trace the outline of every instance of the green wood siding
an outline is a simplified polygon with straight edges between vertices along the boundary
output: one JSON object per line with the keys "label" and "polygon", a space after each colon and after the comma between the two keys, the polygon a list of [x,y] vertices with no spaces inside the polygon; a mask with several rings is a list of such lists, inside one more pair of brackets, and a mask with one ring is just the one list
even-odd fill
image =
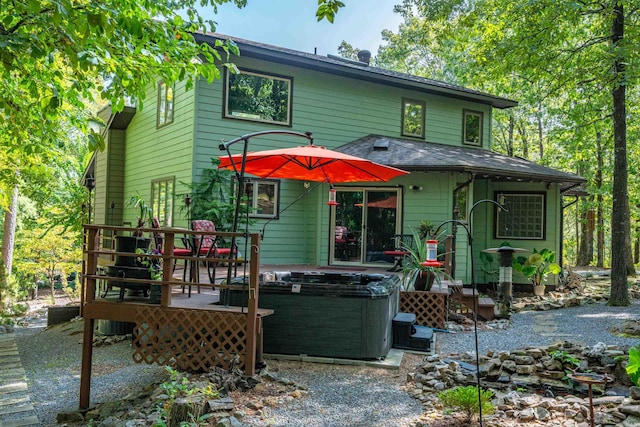
{"label": "green wood siding", "polygon": [[[94,222],[100,224],[114,224],[119,225],[122,221],[122,206],[121,201],[123,196],[122,191],[124,180],[124,154],[125,132],[121,130],[112,130],[107,133],[105,143],[105,150],[96,152],[95,167],[95,174],[96,182],[94,206]],[[114,202],[114,210],[111,209],[111,202]]]}
{"label": "green wood siding", "polygon": [[[153,179],[175,175],[177,197],[174,204],[174,225],[186,225],[186,220],[179,210],[187,189],[181,182],[191,182],[199,179],[203,170],[210,167],[210,159],[226,154],[218,149],[219,144],[253,132],[268,130],[289,130],[297,132],[313,131],[315,144],[334,148],[370,134],[400,136],[402,99],[407,98],[425,101],[426,107],[425,142],[462,146],[463,114],[464,109],[483,112],[483,148],[490,148],[492,109],[487,105],[416,92],[252,59],[239,58],[236,63],[241,68],[293,78],[292,127],[222,118],[223,80],[212,82],[198,81],[194,90],[185,93],[183,84],[175,88],[174,123],[156,130],[156,109],[157,89],[155,85],[148,90],[146,107],[135,115],[126,134],[126,149],[121,158],[127,159],[126,170],[122,173],[124,187],[120,200],[122,204],[138,190],[146,199],[150,199],[150,186]],[[321,184],[297,201],[307,190],[301,181],[282,180],[280,190],[280,217],[271,221],[253,220],[249,231],[265,231],[261,245],[261,264],[328,264],[331,233],[330,228],[330,209],[326,204],[328,184]],[[414,172],[386,183],[370,183],[362,185],[403,187],[403,233],[410,233],[422,219],[428,219],[437,225],[452,218],[453,192],[457,185],[469,179],[466,174]],[[493,239],[493,219],[489,205],[477,208],[473,218],[474,228],[474,257],[477,272],[480,267],[477,251],[500,244]],[[550,247],[557,251],[560,229],[557,200],[557,188],[552,187],[547,200],[547,242],[529,242],[529,247]],[[474,200],[493,197],[494,190],[547,188],[543,185],[493,184],[479,179],[470,185],[469,208]],[[469,253],[466,232],[459,226],[456,247],[456,277],[470,284],[471,278]],[[265,136],[251,139],[249,150],[254,151],[307,144],[306,139],[287,136]],[[123,221],[135,222],[135,211],[125,208]],[[232,153],[241,152],[242,142],[232,147]],[[411,185],[422,187],[420,191],[408,190]],[[100,202],[106,208],[111,201],[105,199]],[[243,254],[247,250],[239,241]],[[444,228],[450,234],[451,225]],[[118,178],[109,176],[115,183]]]}
{"label": "green wood siding", "polygon": [[[491,108],[484,105],[380,85],[262,61],[238,58],[237,66],[259,72],[271,73],[293,78],[292,127],[287,127],[222,118],[223,79],[209,84],[205,81],[198,82],[195,141],[195,174],[210,166],[210,157],[224,155],[218,148],[220,141],[228,141],[249,133],[271,129],[313,132],[315,144],[333,148],[345,144],[369,134],[400,136],[402,99],[408,98],[426,101],[426,130],[425,143],[432,142],[459,146],[462,142],[463,109],[469,109],[484,112],[483,145],[489,146]],[[326,201],[328,186],[322,184],[318,190],[308,195],[284,212],[279,219],[269,222],[262,244],[261,263],[296,263],[327,264],[330,234],[329,226],[330,215]],[[449,219],[452,208],[452,192],[455,185],[450,174],[434,174],[414,173],[408,176],[377,185],[408,185],[420,182],[424,190],[418,193],[406,192],[404,209],[405,231],[418,224],[421,219],[428,218],[437,223]],[[251,139],[249,151],[307,144],[305,139],[285,136],[266,136]],[[294,181],[282,180],[280,209],[284,208],[304,192],[302,184]],[[263,220],[254,222],[253,229],[262,229]],[[240,152],[242,142],[231,148],[234,153]]]}
{"label": "green wood siding", "polygon": [[174,95],[174,122],[156,129],[157,93],[157,83],[148,88],[144,108],[138,110],[127,130],[127,140],[125,153],[126,165],[124,176],[125,182],[122,202],[125,206],[124,222],[135,225],[136,211],[126,207],[126,201],[138,191],[149,203],[151,195],[151,180],[175,176],[175,191],[173,220],[173,226],[186,226],[186,213],[179,212],[188,189],[181,182],[191,183],[192,179],[194,119],[195,103],[195,90],[185,91],[184,83],[176,84]]}

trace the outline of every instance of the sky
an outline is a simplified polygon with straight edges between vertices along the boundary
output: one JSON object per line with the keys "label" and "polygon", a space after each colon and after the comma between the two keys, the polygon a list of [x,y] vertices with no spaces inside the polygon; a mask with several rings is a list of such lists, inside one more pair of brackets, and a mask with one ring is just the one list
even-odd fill
{"label": "sky", "polygon": [[382,43],[381,33],[383,29],[396,31],[402,20],[398,14],[393,13],[393,7],[402,0],[343,0],[345,7],[341,8],[336,16],[333,24],[325,20],[318,22],[315,14],[317,7],[317,0],[247,0],[247,6],[241,9],[230,3],[219,6],[217,16],[212,13],[204,13],[205,18],[212,18],[217,24],[216,32],[223,34],[310,53],[316,49],[319,55],[338,55],[338,46],[344,40],[356,48],[370,50],[375,57],[378,48]]}

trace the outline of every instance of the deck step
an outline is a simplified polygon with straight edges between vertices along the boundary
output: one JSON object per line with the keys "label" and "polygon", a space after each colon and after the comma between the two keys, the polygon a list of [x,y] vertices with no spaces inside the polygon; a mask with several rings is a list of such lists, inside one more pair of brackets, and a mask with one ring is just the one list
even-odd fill
{"label": "deck step", "polygon": [[478,295],[478,293],[476,289],[475,292],[473,288],[462,288],[462,292],[463,296],[468,297],[466,296],[471,297],[474,295]]}
{"label": "deck step", "polygon": [[495,303],[493,299],[489,298],[478,298],[478,306],[482,307],[483,306],[491,306],[491,307],[495,306]]}

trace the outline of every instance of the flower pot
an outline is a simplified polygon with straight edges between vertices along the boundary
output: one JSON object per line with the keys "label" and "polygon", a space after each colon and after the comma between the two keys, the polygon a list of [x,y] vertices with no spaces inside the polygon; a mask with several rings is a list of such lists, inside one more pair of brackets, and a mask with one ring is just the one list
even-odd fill
{"label": "flower pot", "polygon": [[[116,241],[116,252],[125,253],[136,253],[136,249],[141,249],[146,252],[150,244],[150,239],[132,236],[124,236],[118,235],[115,237]],[[129,267],[141,267],[137,261],[136,256],[126,256],[116,256],[115,265]]]}
{"label": "flower pot", "polygon": [[533,288],[533,292],[535,296],[543,296],[545,292],[545,286],[543,285],[534,285]]}
{"label": "flower pot", "polygon": [[418,291],[429,291],[431,288],[435,279],[435,273],[431,271],[420,271],[416,276],[414,284],[414,289]]}

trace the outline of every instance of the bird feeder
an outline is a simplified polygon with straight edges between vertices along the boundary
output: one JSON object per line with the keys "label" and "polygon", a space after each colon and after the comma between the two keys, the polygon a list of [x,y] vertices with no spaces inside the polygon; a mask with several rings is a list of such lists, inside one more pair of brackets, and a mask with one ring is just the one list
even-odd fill
{"label": "bird feeder", "polygon": [[438,240],[427,240],[426,243],[427,247],[426,260],[423,262],[421,262],[421,265],[429,267],[441,267],[444,263],[437,261],[437,250]]}
{"label": "bird feeder", "polygon": [[327,203],[327,205],[331,206],[335,206],[339,204],[337,203],[336,198],[336,191],[332,186],[329,190],[329,199]]}
{"label": "bird feeder", "polygon": [[496,248],[485,249],[483,252],[499,254],[499,277],[498,300],[498,308],[500,316],[505,318],[509,318],[510,314],[512,299],[512,266],[513,254],[517,252],[526,252],[526,249],[512,247],[507,245]]}

